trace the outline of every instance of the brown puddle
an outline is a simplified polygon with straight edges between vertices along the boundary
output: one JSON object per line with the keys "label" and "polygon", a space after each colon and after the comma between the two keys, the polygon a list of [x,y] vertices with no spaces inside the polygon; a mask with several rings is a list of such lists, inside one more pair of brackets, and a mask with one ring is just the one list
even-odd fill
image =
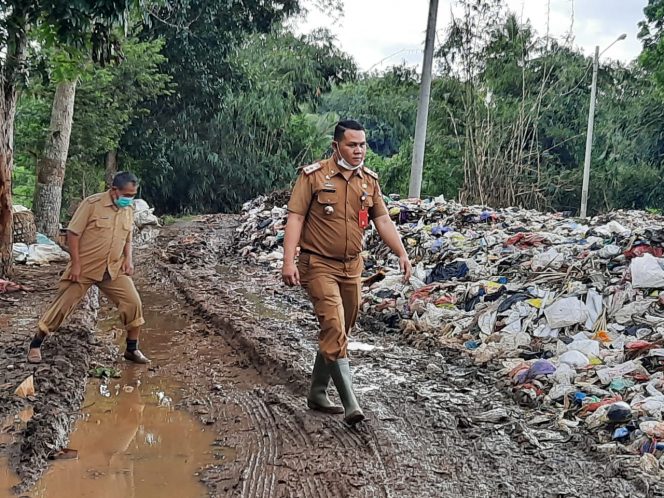
{"label": "brown puddle", "polygon": [[[28,496],[43,498],[107,498],[196,497],[208,495],[206,490],[194,473],[213,461],[212,445],[216,435],[187,413],[173,408],[178,399],[180,385],[175,379],[151,372],[146,367],[120,362],[118,366],[122,371],[122,378],[110,380],[107,385],[95,380],[90,382],[87,389],[82,418],[78,421],[68,446],[78,451],[78,459],[53,461],[45,475]],[[141,348],[153,361],[154,365],[164,365],[179,358],[181,345],[174,341],[189,323],[167,307],[171,302],[154,293],[143,293],[147,326]],[[105,320],[107,327],[113,323]]]}

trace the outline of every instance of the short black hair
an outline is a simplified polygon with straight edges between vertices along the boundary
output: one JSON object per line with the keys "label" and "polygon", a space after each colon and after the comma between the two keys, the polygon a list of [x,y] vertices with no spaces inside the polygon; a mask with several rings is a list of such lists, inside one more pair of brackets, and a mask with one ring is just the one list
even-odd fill
{"label": "short black hair", "polygon": [[124,189],[128,184],[132,183],[137,186],[139,182],[137,177],[133,174],[129,172],[122,171],[117,173],[114,177],[112,183],[112,187],[115,187],[119,189]]}
{"label": "short black hair", "polygon": [[354,120],[343,120],[338,122],[335,128],[334,133],[334,139],[337,143],[343,139],[345,131],[348,130],[365,131],[364,127],[358,121]]}

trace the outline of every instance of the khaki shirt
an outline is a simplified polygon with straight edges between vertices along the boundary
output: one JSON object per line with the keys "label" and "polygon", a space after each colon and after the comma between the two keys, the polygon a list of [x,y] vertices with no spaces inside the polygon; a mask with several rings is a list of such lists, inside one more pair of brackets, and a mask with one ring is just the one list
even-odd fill
{"label": "khaki shirt", "polygon": [[[355,171],[347,182],[339,165],[331,158],[313,165],[303,168],[294,186],[288,206],[288,211],[305,217],[300,243],[301,250],[333,259],[347,261],[356,258],[362,251],[365,229],[360,226],[359,212],[365,207],[368,211],[368,218],[372,220],[388,214],[377,179],[377,175],[367,168],[361,168]],[[363,196],[367,197],[362,201]]]}
{"label": "khaki shirt", "polygon": [[[68,231],[80,236],[79,247],[81,270],[81,275],[95,281],[101,281],[107,271],[113,280],[119,275],[124,259],[124,248],[126,243],[132,241],[133,215],[133,208],[119,209],[114,203],[109,191],[93,195],[83,200],[77,209],[68,227]],[[70,264],[63,273],[62,280],[69,280]]]}

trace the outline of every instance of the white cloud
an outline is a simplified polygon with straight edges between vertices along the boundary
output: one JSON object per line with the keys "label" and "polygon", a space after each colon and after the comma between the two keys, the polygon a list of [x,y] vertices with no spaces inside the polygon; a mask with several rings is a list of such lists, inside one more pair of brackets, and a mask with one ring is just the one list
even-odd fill
{"label": "white cloud", "polygon": [[[320,27],[326,27],[337,36],[341,48],[353,56],[361,69],[382,68],[404,61],[420,65],[429,4],[428,0],[346,0],[343,15],[336,22],[316,11],[310,13],[308,17],[297,25],[298,32],[307,32]],[[530,20],[537,31],[543,35],[547,30],[547,9],[549,9],[548,22],[550,34],[562,40],[572,27],[575,45],[588,55],[592,53],[595,45],[605,48],[622,33],[627,33],[627,39],[615,45],[606,53],[604,57],[629,62],[639,55],[641,46],[636,36],[646,0],[506,0],[508,6],[521,17]],[[451,0],[440,0],[437,29],[441,37],[450,20]]]}

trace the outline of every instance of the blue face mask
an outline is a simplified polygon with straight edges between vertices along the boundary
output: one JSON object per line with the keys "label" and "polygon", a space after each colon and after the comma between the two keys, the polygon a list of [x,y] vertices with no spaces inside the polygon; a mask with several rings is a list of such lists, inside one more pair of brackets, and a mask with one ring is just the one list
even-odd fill
{"label": "blue face mask", "polygon": [[114,201],[116,206],[119,208],[125,208],[129,207],[133,205],[133,198],[125,197],[120,197]]}

